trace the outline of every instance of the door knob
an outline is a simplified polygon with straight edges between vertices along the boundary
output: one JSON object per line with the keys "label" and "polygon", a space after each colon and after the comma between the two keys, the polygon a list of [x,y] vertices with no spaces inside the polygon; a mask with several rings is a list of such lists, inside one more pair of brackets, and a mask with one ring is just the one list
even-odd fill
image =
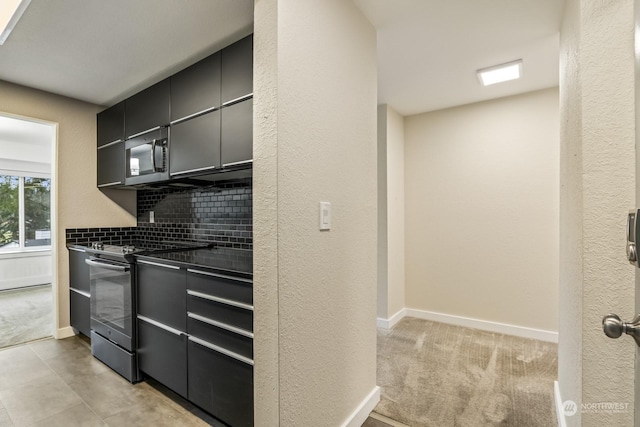
{"label": "door knob", "polygon": [[632,336],[639,347],[640,347],[640,315],[636,315],[631,322],[623,322],[617,314],[610,314],[605,316],[604,316],[602,321],[604,334],[611,338],[619,338],[624,333]]}

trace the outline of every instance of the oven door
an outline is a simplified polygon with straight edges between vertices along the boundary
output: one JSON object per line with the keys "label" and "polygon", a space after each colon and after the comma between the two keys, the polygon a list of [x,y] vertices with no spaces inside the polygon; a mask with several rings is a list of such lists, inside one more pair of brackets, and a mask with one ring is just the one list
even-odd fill
{"label": "oven door", "polygon": [[90,285],[91,295],[90,304],[91,328],[97,333],[124,348],[130,351],[134,351],[133,314],[133,273],[130,264],[96,258],[89,258],[84,261],[90,266]]}

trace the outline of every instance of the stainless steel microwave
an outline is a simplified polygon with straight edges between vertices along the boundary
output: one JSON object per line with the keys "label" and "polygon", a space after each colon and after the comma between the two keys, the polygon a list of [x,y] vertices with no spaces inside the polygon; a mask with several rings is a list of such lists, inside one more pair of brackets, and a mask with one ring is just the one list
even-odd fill
{"label": "stainless steel microwave", "polygon": [[125,153],[126,158],[125,185],[134,185],[169,180],[169,175],[168,160],[169,156],[168,131],[168,127],[159,127],[149,131],[136,135],[125,141]]}

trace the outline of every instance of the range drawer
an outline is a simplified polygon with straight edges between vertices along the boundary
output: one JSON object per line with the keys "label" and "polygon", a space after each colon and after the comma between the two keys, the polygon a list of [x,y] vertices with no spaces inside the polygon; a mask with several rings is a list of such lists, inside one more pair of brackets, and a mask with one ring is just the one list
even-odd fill
{"label": "range drawer", "polygon": [[189,337],[188,348],[189,367],[188,372],[188,399],[229,425],[234,427],[245,426],[253,426],[253,362],[239,360],[218,351],[211,344],[194,337]]}
{"label": "range drawer", "polygon": [[242,356],[253,360],[253,333],[249,331],[232,326],[192,313],[188,313],[188,332],[190,336],[198,338]]}
{"label": "range drawer", "polygon": [[201,292],[207,294],[225,299],[241,302],[249,305],[253,305],[253,291],[252,280],[228,276],[198,269],[187,269],[187,289]]}
{"label": "range drawer", "polygon": [[249,305],[230,300],[224,299],[198,291],[187,290],[187,308],[188,312],[219,322],[251,332],[253,331],[253,307]]}

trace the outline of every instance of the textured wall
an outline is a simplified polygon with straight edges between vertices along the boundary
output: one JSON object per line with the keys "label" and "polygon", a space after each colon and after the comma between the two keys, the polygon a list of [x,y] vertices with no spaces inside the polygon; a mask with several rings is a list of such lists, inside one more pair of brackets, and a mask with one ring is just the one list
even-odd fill
{"label": "textured wall", "polygon": [[[255,131],[254,216],[256,305],[277,302],[277,337],[270,335],[256,339],[256,396],[270,401],[258,404],[255,420],[262,425],[303,426],[334,426],[342,424],[375,387],[376,369],[376,138],[376,35],[373,28],[351,1],[337,0],[298,1],[282,0],[276,2],[261,0],[256,3],[255,37],[257,74],[254,90],[257,105]],[[266,351],[275,339],[279,339],[278,352],[279,421],[273,418],[273,390],[264,379],[273,373],[270,366],[257,367],[259,362],[273,363]],[[323,233],[318,230],[320,201],[332,202],[332,229]],[[255,316],[273,323],[273,307],[261,307]],[[261,419],[262,414],[272,417],[271,424]],[[276,95],[275,102],[264,99],[268,95]],[[275,261],[277,267],[265,265],[265,261]],[[265,75],[262,66],[275,75]],[[261,53],[261,45],[270,51]]]}
{"label": "textured wall", "polygon": [[0,112],[8,113],[42,120],[58,124],[57,132],[58,146],[57,155],[53,160],[52,174],[57,191],[57,198],[52,205],[57,212],[57,219],[51,230],[56,233],[57,244],[54,250],[54,269],[53,274],[57,279],[58,292],[57,297],[58,314],[57,329],[69,326],[68,265],[68,256],[65,244],[65,228],[116,226],[135,226],[135,213],[131,214],[135,208],[135,192],[110,193],[112,197],[118,199],[116,203],[96,188],[96,113],[101,109],[97,106],[36,90],[0,81]]}
{"label": "textured wall", "polygon": [[378,110],[378,289],[378,318],[388,319],[405,307],[405,205],[404,188],[405,184],[404,151],[405,140],[404,133],[404,118],[392,108],[386,105],[379,105]]}
{"label": "textured wall", "polygon": [[405,117],[406,201],[406,297],[407,307],[551,331],[557,331],[558,304],[558,196],[559,120],[557,88],[413,116]]}
{"label": "textured wall", "polygon": [[[633,1],[567,0],[561,39],[562,132],[561,177],[563,184],[561,195],[562,228],[561,241],[561,321],[559,357],[559,378],[562,398],[587,404],[608,402],[633,403],[633,362],[635,345],[631,339],[610,340],[601,332],[601,317],[609,312],[616,312],[626,319],[633,315],[634,271],[626,262],[624,250],[626,213],[634,204],[635,191]],[[633,425],[633,412],[612,413],[585,411],[578,417],[568,417],[569,426]]]}

